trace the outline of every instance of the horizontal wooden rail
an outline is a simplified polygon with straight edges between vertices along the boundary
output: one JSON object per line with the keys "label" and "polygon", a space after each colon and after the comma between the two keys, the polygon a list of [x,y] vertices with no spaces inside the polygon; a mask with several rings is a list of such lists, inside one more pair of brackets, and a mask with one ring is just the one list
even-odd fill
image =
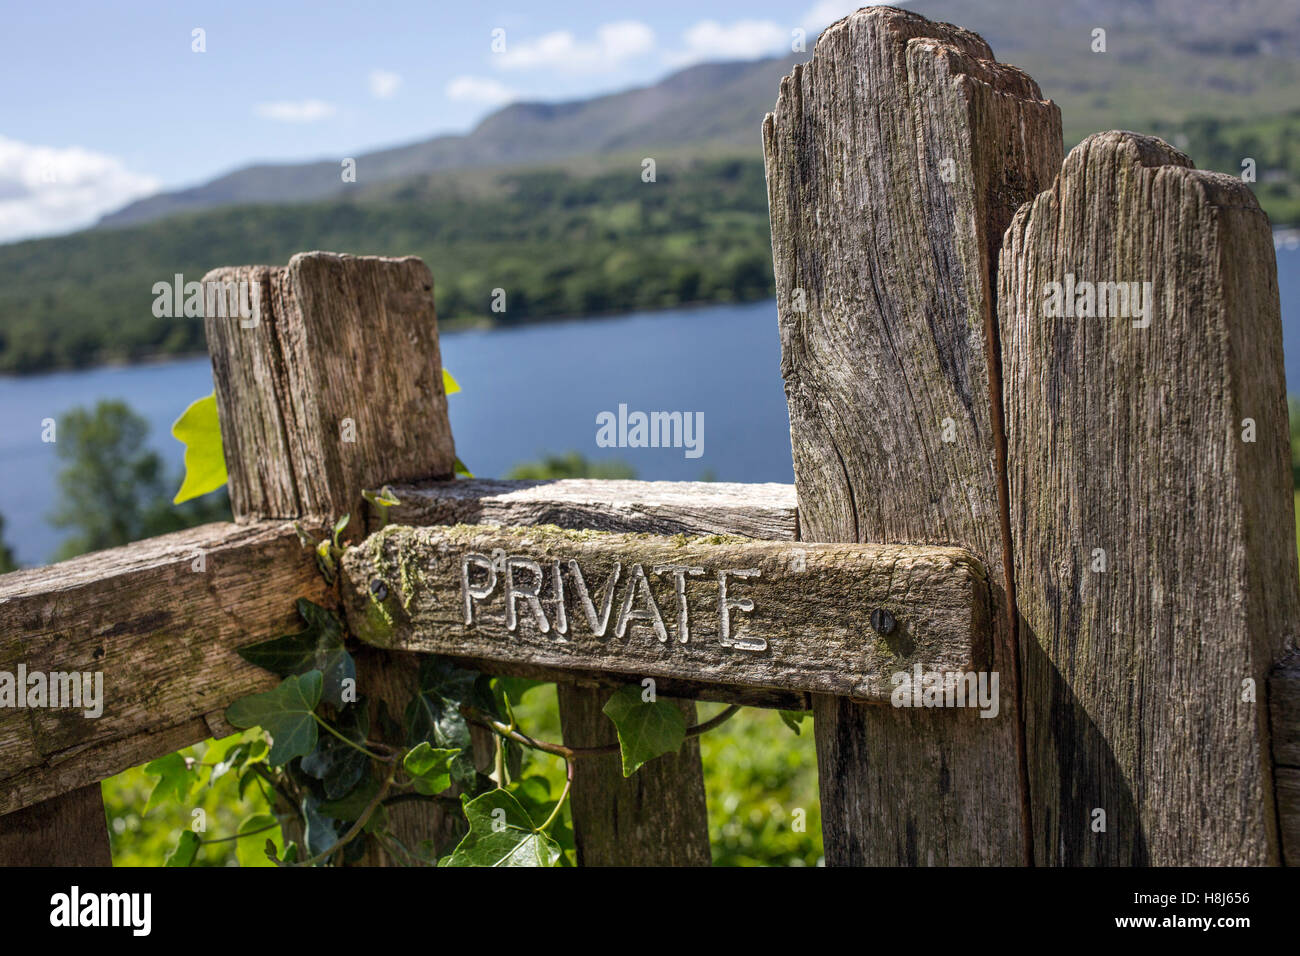
{"label": "horizontal wooden rail", "polygon": [[830,693],[878,702],[890,700],[898,672],[957,673],[986,670],[990,607],[984,568],[972,554],[957,548],[764,542],[737,536],[671,536],[483,526],[412,528],[395,524],[373,535],[343,558],[344,602],[352,632],[366,642],[385,648],[472,656],[490,661],[493,672],[507,673],[516,662],[568,672],[591,671],[768,690]]}
{"label": "horizontal wooden rail", "polygon": [[0,674],[20,675],[36,684],[54,674],[91,674],[85,689],[94,696],[94,674],[101,675],[100,716],[86,716],[88,707],[0,706],[0,815],[73,790],[217,734],[231,732],[220,716],[232,699],[272,687],[277,678],[240,660],[233,648],[297,629],[296,597],[326,602],[326,589],[311,554],[303,549],[292,526],[281,521],[247,525],[211,524],[84,556],[57,565],[0,575]]}
{"label": "horizontal wooden rail", "polygon": [[393,486],[401,504],[390,509],[389,517],[394,523],[417,526],[491,523],[506,526],[556,525],[564,528],[664,534],[733,534],[766,540],[794,540],[797,536],[797,499],[794,485],[774,483],[685,482],[581,479],[519,481],[474,479]]}
{"label": "horizontal wooden rail", "polygon": [[[300,628],[293,605],[300,596],[328,605],[336,601],[289,522],[257,521],[246,524],[215,523],[99,552],[54,565],[0,575],[0,675],[102,674],[102,715],[87,718],[85,708],[0,706],[0,815],[75,790],[211,736],[231,732],[221,714],[233,699],[274,686],[275,677],[242,661],[235,648]],[[796,524],[793,486],[621,481],[473,481],[438,481],[397,487],[402,504],[392,511],[409,521],[500,519],[559,522],[574,526],[751,533],[792,540]],[[802,692],[708,686],[701,697],[762,706],[806,710],[809,698]],[[594,686],[614,686],[624,681],[622,674],[551,669],[520,661],[509,673]],[[696,684],[665,678],[659,690],[667,696],[690,696]],[[464,648],[450,652],[480,670],[492,663]]]}

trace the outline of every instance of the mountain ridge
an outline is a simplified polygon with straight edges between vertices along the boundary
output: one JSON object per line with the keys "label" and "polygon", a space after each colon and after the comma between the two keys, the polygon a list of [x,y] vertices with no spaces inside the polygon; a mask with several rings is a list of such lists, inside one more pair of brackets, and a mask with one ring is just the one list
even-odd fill
{"label": "mountain ridge", "polygon": [[[547,165],[578,157],[625,152],[634,147],[649,151],[687,146],[752,145],[757,152],[762,118],[771,104],[763,89],[774,88],[806,53],[752,60],[694,64],[672,73],[653,84],[587,98],[552,103],[537,101],[511,103],[487,115],[468,134],[447,134],[356,155],[358,178],[368,185],[418,175],[463,169]],[[146,223],[175,214],[228,205],[269,202],[297,202],[345,197],[350,187],[340,179],[341,159],[279,164],[254,164],[236,169],[198,186],[159,193],[133,202],[100,218],[95,229]],[[669,115],[680,108],[684,96],[694,100],[692,114],[670,122]]]}

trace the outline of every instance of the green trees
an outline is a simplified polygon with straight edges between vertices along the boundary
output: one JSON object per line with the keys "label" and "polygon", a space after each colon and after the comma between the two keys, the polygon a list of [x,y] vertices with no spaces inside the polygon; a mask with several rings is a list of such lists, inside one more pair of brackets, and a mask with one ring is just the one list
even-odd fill
{"label": "green trees", "polygon": [[72,529],[73,533],[63,544],[57,556],[60,560],[87,552],[116,546],[209,521],[230,520],[228,500],[225,491],[175,507],[171,503],[172,492],[179,483],[179,477],[167,474],[160,456],[146,446],[149,424],[120,400],[100,400],[93,409],[78,408],[67,414],[58,425],[56,452],[65,464],[58,476],[59,500],[49,519],[57,527]]}
{"label": "green trees", "polygon": [[3,536],[4,528],[4,521],[3,516],[0,516],[0,574],[9,572],[17,569],[17,563],[11,548],[6,543]]}
{"label": "green trees", "polygon": [[[204,334],[200,318],[156,318],[151,310],[153,284],[179,273],[194,281],[216,265],[250,262],[286,262],[296,251],[319,248],[357,254],[421,256],[434,272],[440,325],[506,323],[546,318],[662,308],[694,303],[750,301],[773,295],[768,217],[762,161],[753,159],[663,160],[656,183],[642,183],[637,165],[581,176],[555,170],[496,173],[486,185],[458,185],[454,178],[420,177],[396,191],[385,183],[346,201],[222,208],[128,228],[85,232],[0,246],[0,372],[26,371],[203,351]],[[492,312],[493,289],[507,292],[507,311]]]}
{"label": "green trees", "polygon": [[632,467],[621,461],[591,462],[574,450],[563,454],[548,454],[540,461],[515,464],[506,475],[507,479],[524,480],[543,480],[577,478],[634,479],[637,473]]}

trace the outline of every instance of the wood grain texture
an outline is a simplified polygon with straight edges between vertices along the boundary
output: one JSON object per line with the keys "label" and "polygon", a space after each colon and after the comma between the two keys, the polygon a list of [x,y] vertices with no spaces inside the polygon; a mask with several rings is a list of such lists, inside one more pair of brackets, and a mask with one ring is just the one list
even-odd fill
{"label": "wood grain texture", "polygon": [[451,476],[455,457],[442,379],[432,276],[418,257],[390,259],[312,252],[295,255],[287,267],[250,266],[219,269],[205,275],[204,283],[248,282],[255,290],[252,320],[208,315],[205,321],[227,462],[232,505],[237,519],[361,516],[364,490],[390,482]]}
{"label": "wood grain texture", "polygon": [[[493,524],[522,526],[548,524],[570,529],[667,534],[736,534],[771,540],[793,540],[797,535],[796,496],[792,485],[602,480],[512,481],[474,479],[395,487],[400,502],[389,515],[397,523],[410,525]],[[680,754],[651,762],[630,778],[623,778],[619,759],[585,760],[578,766],[570,797],[580,864],[595,865],[625,861],[642,865],[707,865],[711,857],[698,742],[689,741]],[[507,668],[511,675],[556,681],[564,742],[571,746],[611,741],[611,723],[601,709],[613,690],[627,681],[622,674],[589,674],[579,679],[572,670],[512,662]],[[799,711],[812,709],[808,693],[703,685],[658,678],[659,692],[668,697],[690,697]],[[502,673],[501,665],[469,658],[463,665]],[[695,705],[681,700],[689,722],[694,722]]]}
{"label": "wood grain texture", "polygon": [[[1024,656],[1026,711],[1037,858],[1043,864],[1247,865],[1279,861],[1269,741],[1266,676],[1297,635],[1297,569],[1278,293],[1270,227],[1248,187],[1234,177],[1194,170],[1187,157],[1154,138],[1112,131],[1089,137],[1070,153],[1055,184],[1018,213],[1003,245],[1000,282],[1013,533]],[[1070,275],[1078,282],[1150,282],[1150,312],[1140,315],[1053,316],[1045,291]],[[1105,833],[1090,827],[1097,807],[1106,812]],[[1254,422],[1254,441],[1242,440],[1247,418]],[[1106,571],[1099,571],[1096,548],[1105,551]]]}
{"label": "wood grain texture", "polygon": [[96,782],[0,817],[0,867],[110,867],[112,863],[105,813],[100,784]]}
{"label": "wood grain texture", "polygon": [[[652,759],[629,778],[623,778],[619,754],[576,760],[570,807],[574,815],[577,863],[582,866],[710,866],[711,858],[706,799],[699,738],[687,739],[679,752]],[[602,711],[608,693],[560,682],[558,692],[564,739],[567,746],[592,747],[618,743],[616,727]],[[689,728],[698,722],[695,701],[674,700]]]}
{"label": "wood grain texture", "polygon": [[1015,667],[1000,523],[999,414],[993,272],[1001,236],[1018,206],[1051,183],[1062,154],[1059,112],[1026,74],[994,60],[987,43],[970,32],[890,7],[855,12],[822,32],[811,60],[783,81],[775,110],[763,126],[781,340],[803,540],[953,544],[970,548],[987,565],[997,614],[993,653],[1005,700],[998,720],[980,720],[969,714],[862,707],[843,699],[818,698],[815,708],[826,857],[828,864],[1013,864],[1026,860],[1012,675]]}
{"label": "wood grain texture", "polygon": [[1300,866],[1300,652],[1293,652],[1276,665],[1269,679],[1268,696],[1270,711],[1269,727],[1274,768],[1274,780],[1282,858],[1286,866]]}
{"label": "wood grain texture", "polygon": [[[862,700],[889,701],[898,671],[962,672],[986,666],[989,604],[983,568],[968,552],[955,548],[760,542],[736,536],[673,537],[566,531],[551,527],[509,529],[483,525],[414,529],[390,525],[344,557],[343,595],[351,630],[362,640],[380,647],[544,664],[579,671],[625,674],[636,682],[646,676],[725,685],[840,694]],[[898,624],[887,637],[874,632],[867,619],[877,607],[890,611]],[[725,615],[720,578],[728,570]],[[533,601],[516,597],[526,588],[536,591]],[[507,600],[512,579],[516,600]]]}
{"label": "wood grain texture", "polygon": [[401,504],[389,510],[393,523],[413,525],[495,524],[509,526],[554,525],[568,529],[665,534],[735,534],[767,540],[793,540],[797,533],[797,503],[794,486],[775,483],[686,482],[577,479],[542,481],[473,479],[394,486],[394,492]]}
{"label": "wood grain texture", "polygon": [[[274,686],[276,677],[241,661],[234,648],[301,628],[293,604],[300,596],[323,602],[326,592],[310,553],[303,550],[291,525],[275,522],[241,526],[225,523],[207,525],[84,556],[59,564],[0,576],[0,671],[14,673],[20,663],[30,672],[102,672],[103,713],[91,719],[75,708],[0,709],[0,815],[92,783],[210,736],[206,713],[223,710],[233,699]],[[195,556],[202,553],[204,570],[194,571]]]}

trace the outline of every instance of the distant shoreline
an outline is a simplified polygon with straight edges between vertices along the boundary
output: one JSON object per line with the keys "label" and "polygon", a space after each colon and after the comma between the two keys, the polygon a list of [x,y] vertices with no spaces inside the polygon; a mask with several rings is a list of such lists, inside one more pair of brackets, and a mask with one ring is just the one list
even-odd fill
{"label": "distant shoreline", "polygon": [[[507,321],[495,320],[485,317],[439,320],[439,335],[502,331],[543,326],[615,320],[634,316],[704,310],[729,306],[741,306],[775,300],[774,295],[753,298],[723,301],[709,300],[658,307],[650,307],[585,314],[533,316]],[[0,381],[24,380],[53,375],[111,369],[136,368],[209,357],[207,350],[192,350],[183,352],[158,352],[131,359],[115,358],[78,365],[57,365],[21,371],[0,371]]]}

